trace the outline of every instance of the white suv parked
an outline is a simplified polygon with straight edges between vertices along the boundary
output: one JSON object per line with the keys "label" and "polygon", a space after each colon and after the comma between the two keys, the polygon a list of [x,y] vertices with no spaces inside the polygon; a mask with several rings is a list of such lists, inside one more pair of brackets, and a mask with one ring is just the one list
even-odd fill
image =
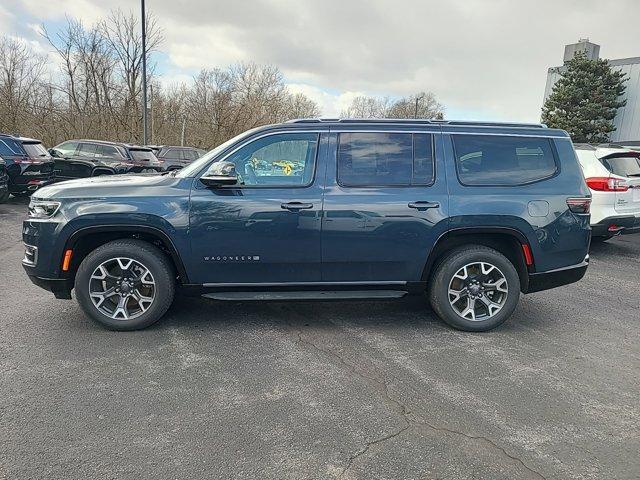
{"label": "white suv parked", "polygon": [[597,146],[576,144],[575,149],[587,183],[592,193],[591,214],[592,238],[597,241],[602,241],[619,234],[640,232],[640,151],[614,146]]}

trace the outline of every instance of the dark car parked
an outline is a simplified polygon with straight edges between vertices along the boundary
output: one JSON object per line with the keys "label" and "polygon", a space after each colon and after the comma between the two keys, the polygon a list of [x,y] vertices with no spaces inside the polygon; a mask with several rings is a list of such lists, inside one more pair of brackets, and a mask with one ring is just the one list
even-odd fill
{"label": "dark car parked", "polygon": [[192,147],[160,145],[148,145],[148,147],[152,149],[159,160],[164,163],[164,167],[165,171],[176,170],[188,165],[202,156],[207,152],[204,150]]}
{"label": "dark car parked", "polygon": [[150,148],[146,147],[122,143],[93,140],[69,140],[58,145],[50,150],[55,162],[55,172],[56,180],[61,180],[127,173],[146,173],[161,172],[164,164],[160,163]]}
{"label": "dark car parked", "polygon": [[568,133],[539,125],[407,120],[303,120],[251,130],[224,143],[184,169],[164,175],[98,179],[47,186],[32,200],[22,232],[26,250],[23,265],[33,282],[62,298],[71,298],[71,289],[86,315],[112,329],[128,330],[146,327],[161,318],[171,304],[176,288],[220,300],[399,298],[410,293],[426,293],[436,314],[456,328],[478,332],[498,326],[512,314],[521,295],[579,281],[587,269],[590,237],[589,212],[591,198]]}
{"label": "dark car parked", "polygon": [[52,182],[54,162],[40,140],[26,138],[5,134],[0,134],[0,158],[4,159],[8,176],[8,189],[11,194],[18,196],[25,196],[45,185]]}
{"label": "dark car parked", "polygon": [[6,162],[0,157],[0,203],[4,202],[8,199],[10,194],[8,187],[8,175],[6,169]]}

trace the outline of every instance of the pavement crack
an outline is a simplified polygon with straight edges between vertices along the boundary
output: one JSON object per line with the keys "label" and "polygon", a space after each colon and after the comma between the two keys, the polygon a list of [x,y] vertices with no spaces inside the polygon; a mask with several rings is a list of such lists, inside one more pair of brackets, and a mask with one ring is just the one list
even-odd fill
{"label": "pavement crack", "polygon": [[[421,416],[412,411],[402,402],[391,395],[389,391],[389,387],[382,375],[373,369],[368,369],[350,363],[341,355],[332,349],[321,346],[305,335],[298,325],[289,322],[290,327],[294,328],[299,342],[332,359],[352,374],[357,376],[376,389],[383,400],[393,411],[401,416],[404,426],[392,433],[380,437],[366,443],[364,447],[349,457],[347,464],[338,477],[342,478],[350,470],[358,458],[366,454],[373,446],[383,443],[396,437],[408,430],[420,425],[424,426],[436,432],[460,436],[473,441],[482,442],[497,450],[513,462],[519,465],[533,476],[545,480],[547,479],[539,472],[531,468],[519,457],[512,455],[490,438],[479,435],[473,435],[460,431],[431,424]],[[303,318],[298,313],[282,307],[291,316]]]}
{"label": "pavement crack", "polygon": [[407,423],[404,427],[400,429],[393,433],[383,436],[372,441],[366,443],[362,449],[356,453],[350,456],[345,467],[340,474],[339,477],[340,478],[344,477],[351,468],[355,461],[361,456],[366,454],[372,446],[380,444],[397,437],[412,427],[411,423]]}
{"label": "pavement crack", "polygon": [[419,416],[415,423],[423,425],[434,431],[447,433],[454,435],[458,435],[471,440],[484,442],[488,444],[516,463],[522,466],[527,471],[536,477],[546,480],[546,478],[539,472],[530,467],[521,459],[508,453],[505,449],[496,443],[488,437],[468,434],[464,432],[444,427],[439,427],[429,423]]}

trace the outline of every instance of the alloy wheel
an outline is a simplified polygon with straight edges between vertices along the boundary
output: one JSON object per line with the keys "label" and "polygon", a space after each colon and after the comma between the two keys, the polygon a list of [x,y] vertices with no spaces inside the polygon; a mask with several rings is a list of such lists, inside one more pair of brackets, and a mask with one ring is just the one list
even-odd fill
{"label": "alloy wheel", "polygon": [[136,318],[146,312],[153,303],[156,293],[156,286],[154,278],[149,269],[140,262],[126,257],[117,257],[102,262],[93,272],[89,281],[89,295],[95,308],[103,314],[113,319],[122,320],[128,320]]}
{"label": "alloy wheel", "polygon": [[461,267],[453,276],[448,287],[448,296],[449,302],[454,311],[461,317],[473,321],[483,321],[495,316],[505,304],[508,296],[508,284],[505,276],[497,267],[487,262],[474,262]]}

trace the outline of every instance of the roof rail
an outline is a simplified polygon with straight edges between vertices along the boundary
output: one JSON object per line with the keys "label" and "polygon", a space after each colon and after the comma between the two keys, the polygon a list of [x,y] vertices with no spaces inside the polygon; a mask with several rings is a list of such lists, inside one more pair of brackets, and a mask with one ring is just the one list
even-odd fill
{"label": "roof rail", "polygon": [[486,121],[464,121],[450,120],[428,119],[396,119],[384,118],[380,119],[370,118],[365,119],[349,118],[342,119],[332,118],[307,118],[303,119],[295,119],[287,121],[286,123],[339,123],[343,124],[358,123],[399,123],[428,124],[435,125],[440,124],[458,126],[485,126],[510,127],[548,128],[545,124],[537,123],[500,122]]}

